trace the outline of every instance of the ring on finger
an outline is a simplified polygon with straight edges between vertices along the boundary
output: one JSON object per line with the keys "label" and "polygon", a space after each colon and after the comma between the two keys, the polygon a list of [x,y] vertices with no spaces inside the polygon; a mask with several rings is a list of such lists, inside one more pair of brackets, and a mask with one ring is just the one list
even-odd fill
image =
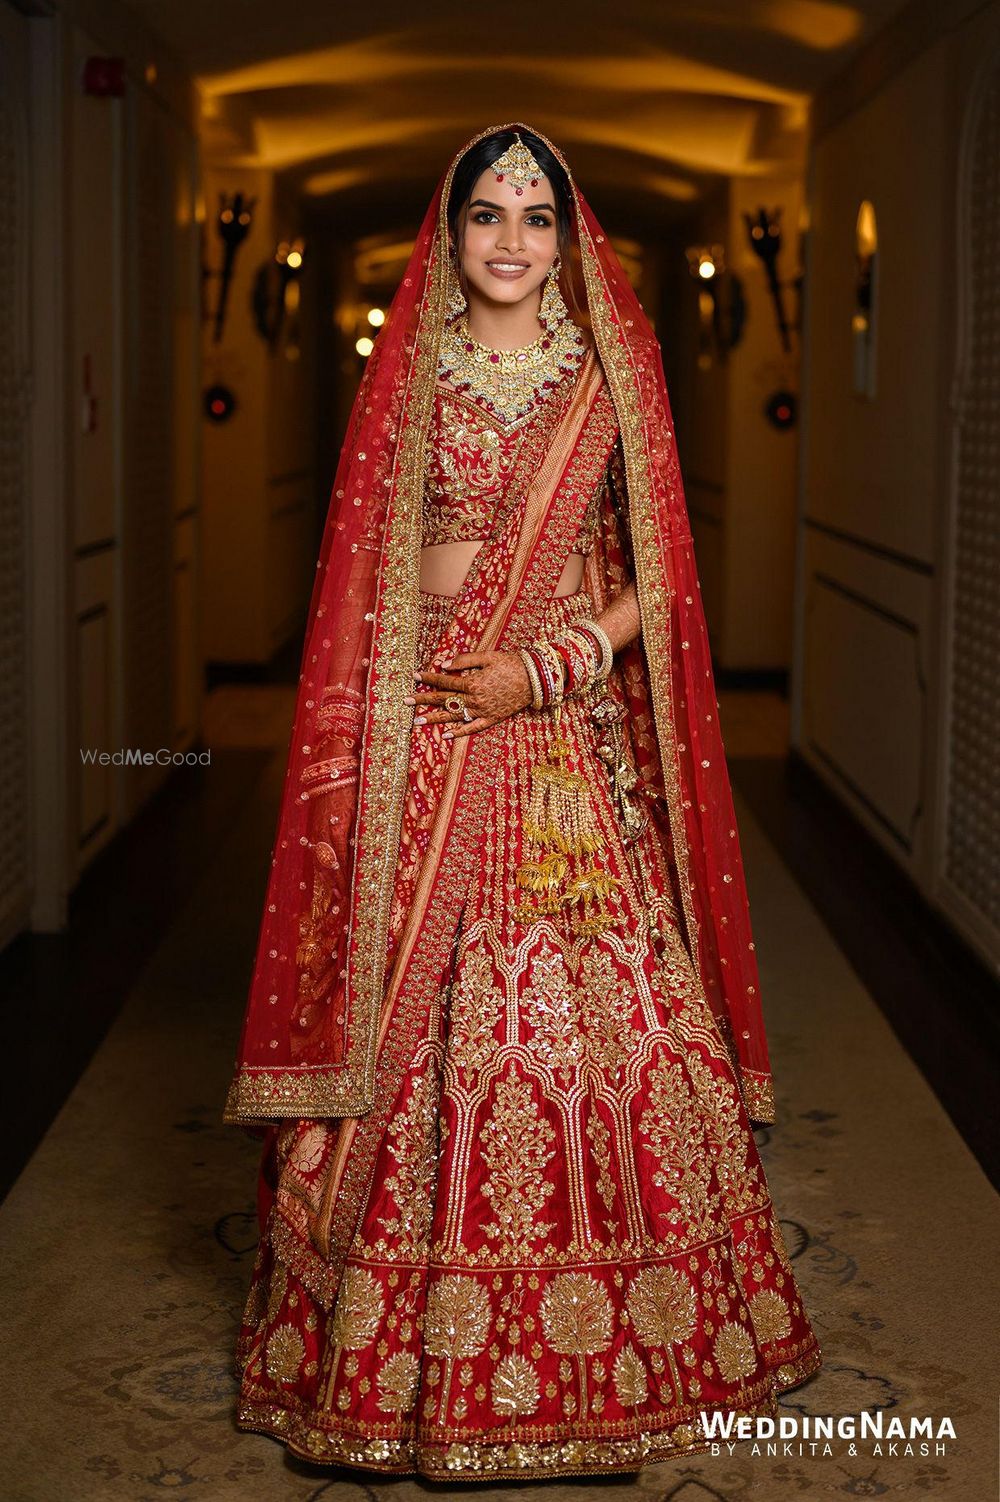
{"label": "ring on finger", "polygon": [[443,707],[453,714],[457,714],[461,713],[463,717],[467,717],[467,712],[464,699],[462,695],[456,693],[448,696],[444,700]]}

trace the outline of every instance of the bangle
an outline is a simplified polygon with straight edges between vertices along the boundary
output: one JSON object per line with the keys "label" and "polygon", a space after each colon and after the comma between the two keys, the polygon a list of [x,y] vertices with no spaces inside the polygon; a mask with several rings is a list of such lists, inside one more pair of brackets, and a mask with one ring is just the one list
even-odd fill
{"label": "bangle", "polygon": [[582,630],[574,622],[559,638],[556,645],[570,665],[567,692],[576,693],[586,692],[598,680],[602,654],[595,640],[589,633]]}
{"label": "bangle", "polygon": [[553,649],[558,653],[563,665],[564,694],[570,694],[578,685],[573,658],[569,646],[564,639],[558,639],[552,642]]}
{"label": "bangle", "polygon": [[531,689],[533,709],[539,710],[544,707],[544,701],[542,685],[534,655],[529,648],[520,648],[518,653],[525,667]]}
{"label": "bangle", "polygon": [[562,702],[565,688],[563,662],[553,643],[544,639],[535,645],[534,650],[543,665],[543,674],[547,687],[546,702],[556,705]]}
{"label": "bangle", "polygon": [[606,631],[595,621],[590,618],[576,622],[576,629],[583,632],[592,637],[600,650],[600,662],[597,672],[598,680],[606,679],[610,672],[613,664],[614,654],[613,645]]}

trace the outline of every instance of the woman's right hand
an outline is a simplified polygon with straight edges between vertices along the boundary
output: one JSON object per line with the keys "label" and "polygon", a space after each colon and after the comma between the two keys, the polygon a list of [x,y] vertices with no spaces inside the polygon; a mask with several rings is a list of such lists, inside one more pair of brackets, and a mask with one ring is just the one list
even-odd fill
{"label": "woman's right hand", "polygon": [[[518,652],[491,652],[458,654],[441,670],[426,670],[419,675],[419,685],[429,684],[428,690],[420,686],[405,702],[428,707],[428,712],[417,714],[416,723],[447,724],[446,736],[457,738],[488,727],[530,706],[532,702],[532,691],[526,668]],[[460,713],[444,707],[445,701],[455,695],[459,696],[468,708],[470,719],[464,720]]]}

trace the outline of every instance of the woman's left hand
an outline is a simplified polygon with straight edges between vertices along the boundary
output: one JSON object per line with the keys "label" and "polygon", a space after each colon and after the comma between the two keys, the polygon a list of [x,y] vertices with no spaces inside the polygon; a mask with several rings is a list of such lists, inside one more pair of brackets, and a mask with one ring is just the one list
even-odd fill
{"label": "woman's left hand", "polygon": [[[523,661],[517,653],[489,651],[455,655],[442,671],[426,670],[417,675],[418,686],[405,702],[432,707],[429,713],[419,713],[416,721],[430,724],[446,723],[449,727],[445,734],[447,738],[465,736],[487,727],[529,706],[532,701],[531,687]],[[463,720],[460,713],[444,707],[446,700],[457,694],[467,707],[471,719]]]}

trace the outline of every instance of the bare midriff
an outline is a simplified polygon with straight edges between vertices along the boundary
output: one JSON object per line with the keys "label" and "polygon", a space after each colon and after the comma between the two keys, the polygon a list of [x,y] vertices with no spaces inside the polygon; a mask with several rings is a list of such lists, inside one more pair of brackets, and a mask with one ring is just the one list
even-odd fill
{"label": "bare midriff", "polygon": [[[476,555],[483,544],[482,540],[443,543],[423,548],[421,554],[420,590],[429,593],[451,596],[457,595]],[[576,593],[581,588],[585,561],[584,555],[574,553],[568,557],[555,591],[556,598]]]}

